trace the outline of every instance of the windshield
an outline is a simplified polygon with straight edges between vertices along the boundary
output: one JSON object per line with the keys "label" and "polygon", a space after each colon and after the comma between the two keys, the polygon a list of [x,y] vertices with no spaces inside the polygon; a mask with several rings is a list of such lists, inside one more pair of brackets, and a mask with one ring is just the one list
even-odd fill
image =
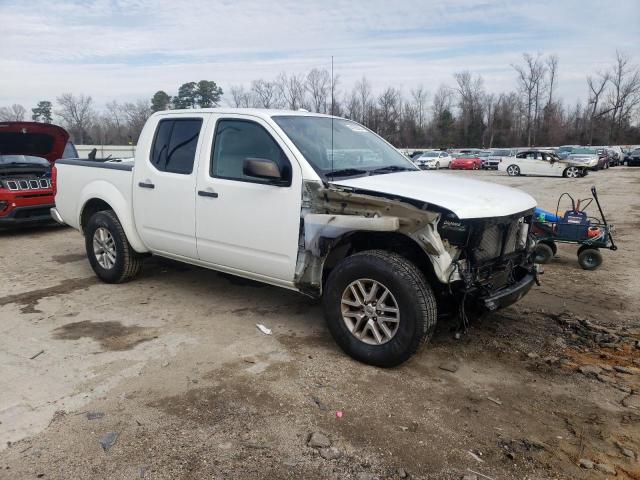
{"label": "windshield", "polygon": [[440,154],[437,152],[426,152],[428,153],[424,153],[421,158],[438,158]]}
{"label": "windshield", "polygon": [[352,121],[334,118],[313,116],[274,116],[273,119],[291,140],[318,174],[325,179],[334,176],[352,176],[406,170],[418,170],[411,161],[368,129]]}
{"label": "windshield", "polygon": [[49,167],[50,163],[45,159],[40,157],[25,155],[0,155],[0,166],[9,165],[23,164],[36,165],[45,167]]}
{"label": "windshield", "polygon": [[579,154],[586,155],[584,154],[591,155],[595,155],[597,154],[595,149],[585,148],[577,148],[572,151],[572,154]]}

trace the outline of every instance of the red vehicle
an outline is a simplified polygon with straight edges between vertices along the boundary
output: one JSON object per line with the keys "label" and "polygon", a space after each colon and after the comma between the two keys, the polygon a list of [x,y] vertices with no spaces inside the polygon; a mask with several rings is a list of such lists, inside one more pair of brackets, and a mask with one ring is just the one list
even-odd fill
{"label": "red vehicle", "polygon": [[78,156],[75,147],[69,141],[69,134],[59,126],[34,122],[0,122],[0,227],[52,221],[50,210],[54,205],[54,190],[51,177],[52,166],[57,159]]}
{"label": "red vehicle", "polygon": [[460,154],[455,157],[450,164],[450,169],[456,169],[479,170],[482,168],[482,159],[479,157],[472,154]]}

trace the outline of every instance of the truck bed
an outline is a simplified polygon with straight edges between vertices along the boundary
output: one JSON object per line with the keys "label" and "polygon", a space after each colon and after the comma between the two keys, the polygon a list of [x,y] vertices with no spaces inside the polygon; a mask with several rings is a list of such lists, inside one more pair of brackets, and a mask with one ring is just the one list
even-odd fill
{"label": "truck bed", "polygon": [[105,199],[118,198],[129,215],[132,198],[133,159],[122,161],[112,160],[62,159],[55,162],[57,187],[56,202],[56,208],[67,224],[80,230],[80,220],[81,210],[87,201],[103,193]]}

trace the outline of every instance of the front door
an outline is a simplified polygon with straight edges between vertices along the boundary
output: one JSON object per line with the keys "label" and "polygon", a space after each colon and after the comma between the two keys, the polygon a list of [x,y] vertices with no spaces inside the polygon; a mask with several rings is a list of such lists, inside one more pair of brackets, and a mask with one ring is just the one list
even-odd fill
{"label": "front door", "polygon": [[202,115],[180,116],[161,118],[158,122],[152,137],[147,142],[152,142],[150,151],[139,151],[135,161],[133,188],[134,215],[137,228],[141,237],[148,248],[155,252],[197,259],[197,250],[195,236],[195,193],[197,162],[202,142],[201,132],[205,119]]}
{"label": "front door", "polygon": [[[299,164],[270,125],[258,118],[246,116],[220,116],[209,130],[214,139],[208,161],[203,163],[198,174],[196,204],[196,230],[198,254],[202,261],[227,268],[238,273],[275,279],[282,282],[292,282],[295,272],[300,224],[302,180]],[[253,177],[245,173],[244,164],[246,159],[266,159],[276,163],[282,175],[281,182]]]}

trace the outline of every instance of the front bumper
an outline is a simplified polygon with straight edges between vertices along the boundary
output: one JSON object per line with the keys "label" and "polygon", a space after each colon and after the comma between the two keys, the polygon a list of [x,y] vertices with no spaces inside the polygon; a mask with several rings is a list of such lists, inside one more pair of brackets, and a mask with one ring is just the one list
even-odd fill
{"label": "front bumper", "polygon": [[51,222],[52,219],[50,210],[55,206],[53,205],[39,205],[35,206],[20,206],[13,208],[6,216],[0,216],[0,226],[8,226]]}
{"label": "front bumper", "polygon": [[517,282],[509,286],[505,287],[479,299],[483,307],[491,312],[508,306],[518,301],[528,293],[536,281],[536,276],[535,271],[527,273]]}

